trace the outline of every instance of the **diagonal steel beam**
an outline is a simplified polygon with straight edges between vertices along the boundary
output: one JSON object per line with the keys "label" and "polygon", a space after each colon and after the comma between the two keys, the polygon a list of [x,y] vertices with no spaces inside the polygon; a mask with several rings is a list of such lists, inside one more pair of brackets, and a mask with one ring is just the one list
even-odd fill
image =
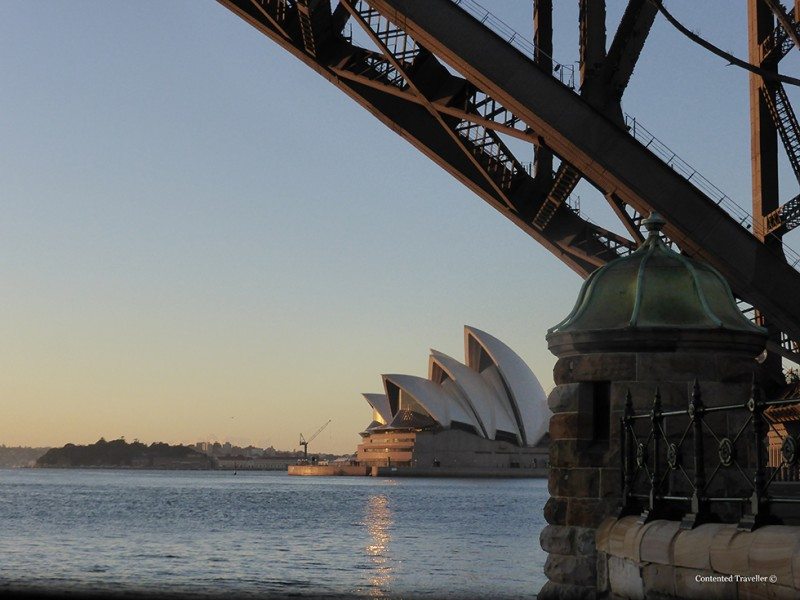
{"label": "diagonal steel beam", "polygon": [[554,152],[572,164],[600,189],[614,193],[641,213],[656,209],[668,219],[667,234],[686,251],[711,263],[727,277],[735,291],[768,314],[787,332],[796,339],[800,338],[800,309],[793,298],[800,297],[800,274],[748,232],[705,194],[642,146],[616,124],[599,116],[597,111],[561,83],[539,70],[526,56],[448,0],[369,0],[372,5],[402,24],[416,40],[512,110],[541,135]]}
{"label": "diagonal steel beam", "polygon": [[[784,58],[795,45],[793,40],[788,31],[794,31],[795,35],[800,35],[800,20],[796,11],[786,13],[787,20],[790,20],[792,24],[788,30],[780,23],[773,25],[772,29],[762,38],[758,40],[759,46],[759,50],[758,55],[754,58],[751,53],[750,62],[759,64],[763,67],[768,64],[774,65]],[[769,7],[763,5],[766,10]]]}
{"label": "diagonal steel beam", "polygon": [[581,88],[595,75],[600,68],[606,56],[606,9],[605,0],[579,0],[579,18],[580,30],[579,43]]}
{"label": "diagonal steel beam", "polygon": [[[454,117],[463,121],[467,121],[521,140],[530,143],[535,143],[538,138],[532,130],[522,130],[484,117],[477,113],[468,111],[464,107],[447,102],[449,99],[433,99],[430,104],[442,115]],[[349,81],[356,82],[416,104],[423,105],[423,99],[411,92],[352,71],[344,67],[332,66],[331,71],[341,78]]]}
{"label": "diagonal steel beam", "polygon": [[[605,50],[605,0],[580,0],[581,95],[602,112],[620,123],[624,122],[621,106],[621,98],[629,82],[658,9],[647,0],[630,0],[618,27],[608,54]],[[560,207],[580,180],[580,173],[568,163],[564,162],[551,186],[546,202],[540,211],[540,224],[547,225],[549,215]],[[569,181],[571,186],[565,196],[558,185],[560,181]],[[628,229],[627,213],[614,210]]]}
{"label": "diagonal steel beam", "polygon": [[798,195],[788,201],[767,215],[766,216],[766,228],[769,233],[775,232],[781,234],[788,232],[800,226],[800,195]]}
{"label": "diagonal steel beam", "polygon": [[775,127],[781,140],[788,159],[797,179],[800,183],[800,125],[789,100],[783,85],[779,82],[771,81],[762,81],[760,90],[763,99],[766,104]]}
{"label": "diagonal steel beam", "polygon": [[254,8],[269,22],[276,32],[277,32],[286,39],[290,41],[291,37],[278,18],[266,10],[264,3],[270,1],[282,4],[282,10],[285,12],[286,8],[284,0],[250,0]]}
{"label": "diagonal steel beam", "polygon": [[763,0],[773,13],[781,26],[788,36],[790,40],[794,43],[795,47],[800,48],[800,38],[794,24],[787,13],[786,9],[782,6],[778,0]]}
{"label": "diagonal steel beam", "polygon": [[520,212],[510,209],[452,138],[440,126],[428,110],[418,104],[419,98],[410,99],[408,91],[384,81],[378,86],[338,76],[334,69],[346,64],[356,55],[365,55],[369,52],[353,46],[341,35],[319,51],[315,57],[305,51],[299,38],[287,40],[280,35],[269,20],[252,7],[249,0],[217,0],[224,6],[326,78],[461,182],[477,195],[530,235],[577,273],[585,276],[598,266],[630,250],[634,246],[631,242],[589,222],[570,211],[559,213],[545,234],[535,229],[530,222],[530,210],[525,210],[525,203],[530,201],[534,186],[530,176],[523,177],[514,191],[514,203],[524,208]]}
{"label": "diagonal steel beam", "polygon": [[[501,185],[489,174],[470,148],[465,144],[463,138],[444,119],[441,114],[421,91],[414,82],[413,77],[409,75],[407,68],[393,54],[382,38],[373,30],[355,6],[358,0],[342,0],[342,4],[350,13],[380,50],[383,55],[403,78],[407,84],[411,93],[419,99],[421,104],[433,117],[442,128],[456,143],[462,150],[467,157],[485,178],[488,183],[503,200],[510,210],[518,210],[518,207],[514,205]],[[495,138],[495,143],[502,144],[499,139]],[[503,146],[502,150],[508,152]],[[518,170],[522,170],[521,164]]]}
{"label": "diagonal steel beam", "polygon": [[648,0],[629,0],[628,4],[615,34],[607,55],[598,70],[587,81],[582,91],[582,96],[604,113],[620,122],[623,120],[620,104],[623,94],[628,85],[658,11],[657,7]]}
{"label": "diagonal steel beam", "polygon": [[547,195],[544,202],[533,219],[533,224],[540,229],[544,230],[560,207],[564,205],[579,181],[581,177],[580,173],[571,165],[563,160],[553,179],[549,192]]}
{"label": "diagonal steel beam", "polygon": [[[594,109],[583,115],[588,105],[560,80],[532,67],[529,59],[458,9],[443,18],[428,19],[454,8],[450,0],[363,0],[382,14],[402,24],[402,31],[422,41],[431,54],[421,67],[436,67],[424,90],[429,104],[424,106],[390,62],[354,45],[341,31],[349,14],[339,6],[331,15],[329,9],[315,14],[317,31],[323,32],[315,56],[308,54],[300,34],[295,4],[281,0],[257,0],[271,17],[276,6],[291,10],[276,22],[287,24],[288,39],[248,0],[217,0],[337,86],[581,275],[629,250],[636,244],[589,222],[564,205],[550,219],[544,231],[531,224],[541,200],[532,177],[522,173],[507,193],[516,209],[509,207],[431,112],[431,106],[443,117],[471,123],[478,120],[488,131],[504,127],[517,133],[518,137],[543,143],[597,187],[640,214],[654,208],[669,216],[667,229],[686,252],[703,257],[725,272],[737,292],[781,325],[785,349],[799,339],[796,316],[785,299],[800,296],[796,272],[767,252],[755,249],[733,220],[670,167],[659,161],[618,126],[611,127]],[[433,11],[423,19],[425,26],[445,27],[433,35],[408,13]],[[468,80],[455,76],[438,62],[439,57],[450,64]],[[520,87],[523,72],[528,83]],[[418,63],[411,69],[416,78]]]}
{"label": "diagonal steel beam", "polygon": [[[553,66],[553,24],[552,20],[553,0],[534,0],[534,45],[535,49],[534,62],[547,72],[552,72]],[[552,186],[553,154],[551,150],[538,139],[534,144],[535,149],[534,156],[534,176],[538,185],[544,188]]]}
{"label": "diagonal steel beam", "polygon": [[606,194],[605,197],[608,202],[633,239],[640,244],[644,241],[644,237],[641,231],[642,223],[642,216],[634,209],[630,208],[635,213],[632,217],[627,211],[629,208],[617,195],[613,194]]}

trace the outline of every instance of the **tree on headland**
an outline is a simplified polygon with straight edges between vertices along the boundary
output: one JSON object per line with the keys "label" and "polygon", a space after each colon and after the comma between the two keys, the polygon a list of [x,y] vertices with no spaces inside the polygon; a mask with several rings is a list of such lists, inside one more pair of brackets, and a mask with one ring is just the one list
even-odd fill
{"label": "tree on headland", "polygon": [[173,446],[162,442],[155,442],[148,446],[136,440],[129,445],[122,437],[109,442],[102,438],[95,443],[86,446],[67,444],[61,448],[50,449],[36,461],[36,466],[43,467],[112,467],[145,468],[149,467],[168,468],[213,468],[214,460],[186,446],[180,445]]}

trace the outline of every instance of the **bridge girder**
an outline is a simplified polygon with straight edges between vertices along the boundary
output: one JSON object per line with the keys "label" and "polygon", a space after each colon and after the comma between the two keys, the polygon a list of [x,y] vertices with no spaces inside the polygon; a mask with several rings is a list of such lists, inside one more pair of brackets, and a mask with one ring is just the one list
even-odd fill
{"label": "bridge girder", "polygon": [[[329,80],[547,248],[581,276],[636,247],[641,215],[657,209],[667,220],[666,234],[685,252],[706,260],[724,274],[737,295],[781,327],[785,348],[773,344],[771,349],[797,360],[795,340],[800,339],[800,309],[793,299],[800,297],[800,274],[694,185],[638,142],[607,106],[616,102],[628,81],[655,12],[646,1],[632,0],[610,50],[614,57],[594,71],[600,85],[584,99],[573,91],[561,73],[560,81],[458,6],[460,0],[342,0],[333,11],[328,0],[217,0]],[[633,240],[593,224],[564,200],[581,176],[603,193]],[[561,160],[548,188],[530,174],[502,141],[502,135],[514,136],[550,151]],[[348,18],[361,25],[379,51],[359,47],[342,31]]]}

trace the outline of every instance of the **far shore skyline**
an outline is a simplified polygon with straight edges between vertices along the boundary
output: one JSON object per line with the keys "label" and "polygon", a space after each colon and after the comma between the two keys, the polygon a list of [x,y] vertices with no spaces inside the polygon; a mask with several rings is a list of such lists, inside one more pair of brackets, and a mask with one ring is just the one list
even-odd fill
{"label": "far shore skyline", "polygon": [[[0,447],[13,448],[54,448],[61,447],[67,444],[88,445],[95,443],[101,439],[108,441],[123,439],[128,443],[136,441],[149,445],[155,443],[166,443],[174,445],[194,446],[201,443],[213,444],[217,442],[221,445],[230,444],[234,447],[246,448],[253,447],[264,450],[271,448],[277,451],[288,452],[301,451],[302,447],[297,445],[293,447],[278,447],[273,444],[251,440],[232,438],[225,439],[213,438],[203,439],[199,438],[193,441],[179,440],[175,441],[156,439],[151,440],[125,436],[106,436],[102,435],[90,441],[85,440],[78,442],[72,440],[61,443],[17,444],[9,444],[0,439]],[[329,452],[325,450],[315,448],[315,444],[309,446],[309,453],[342,454],[335,452]],[[355,452],[355,446],[353,451],[345,454],[351,454]]]}

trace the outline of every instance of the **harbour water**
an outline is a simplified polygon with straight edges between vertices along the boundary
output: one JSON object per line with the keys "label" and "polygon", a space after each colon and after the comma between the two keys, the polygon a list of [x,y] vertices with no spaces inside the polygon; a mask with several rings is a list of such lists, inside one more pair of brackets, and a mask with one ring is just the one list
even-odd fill
{"label": "harbour water", "polygon": [[165,471],[24,469],[0,471],[0,592],[41,590],[74,593],[144,593],[151,595],[234,597],[332,596],[386,598],[532,598],[544,582],[543,568],[545,557],[538,540],[543,524],[542,509],[547,497],[547,480],[393,479],[362,477],[290,477],[283,473],[252,473]]}

